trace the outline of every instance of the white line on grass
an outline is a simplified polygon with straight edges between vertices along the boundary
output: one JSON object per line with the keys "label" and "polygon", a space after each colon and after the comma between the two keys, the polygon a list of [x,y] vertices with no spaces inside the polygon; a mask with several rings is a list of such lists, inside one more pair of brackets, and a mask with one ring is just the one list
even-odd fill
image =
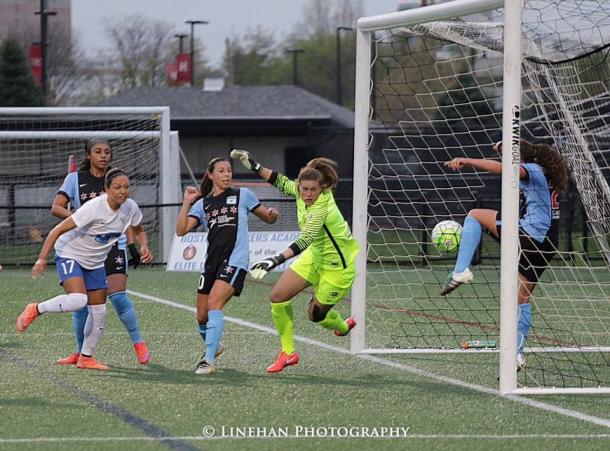
{"label": "white line on grass", "polygon": [[[383,365],[426,378],[452,385],[487,394],[504,398],[528,406],[570,417],[594,424],[610,428],[610,420],[590,415],[577,411],[515,395],[502,396],[498,390],[476,384],[469,383],[456,379],[440,375],[408,365],[370,355],[353,354],[347,349],[331,345],[302,336],[295,335],[294,340],[337,353],[349,355],[353,357]],[[154,302],[193,312],[197,312],[195,308],[176,302],[134,291],[128,289],[128,293]],[[236,318],[225,316],[225,320],[235,324],[271,334],[276,335],[275,329],[255,323]]]}
{"label": "white line on grass", "polygon": [[356,438],[379,440],[406,440],[411,439],[434,440],[454,439],[458,440],[467,439],[494,440],[548,439],[610,439],[610,434],[595,434],[591,435],[579,434],[528,434],[522,435],[516,434],[494,435],[483,434],[479,435],[473,434],[409,434],[399,437],[353,437],[325,436],[291,435],[279,437],[271,435],[265,436],[236,436],[222,435],[210,437],[200,436],[166,437],[151,437],[147,436],[131,437],[51,437],[29,438],[12,438],[0,439],[0,444],[7,443],[39,443],[84,442],[109,442],[150,441],[160,442],[169,441],[205,441],[228,440],[261,439],[344,439]]}

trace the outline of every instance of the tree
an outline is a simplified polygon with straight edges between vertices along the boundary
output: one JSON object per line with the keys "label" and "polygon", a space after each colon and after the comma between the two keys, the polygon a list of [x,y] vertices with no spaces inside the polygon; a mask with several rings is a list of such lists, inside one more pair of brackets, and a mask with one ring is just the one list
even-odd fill
{"label": "tree", "polygon": [[355,26],[356,20],[363,15],[363,4],[362,0],[335,0],[333,9],[331,2],[324,0],[310,0],[303,8],[303,14],[304,20],[295,26],[292,35],[293,39],[307,39],[318,36],[325,35],[334,35],[337,26]]}
{"label": "tree", "polygon": [[[276,44],[273,34],[259,27],[248,31],[242,36],[234,36],[227,40],[224,61],[224,69],[233,84],[292,84],[293,57],[284,51],[293,48],[298,48],[306,51],[298,57],[300,85],[313,93],[333,101],[337,99],[336,86],[337,73],[336,54],[337,46],[336,31],[337,26],[354,26],[356,18],[362,15],[362,0],[336,0],[334,6],[329,2],[318,0],[310,0],[304,11],[304,21],[296,25],[293,32],[282,45]],[[341,48],[341,78],[343,83],[344,101],[345,105],[353,105],[355,54],[355,38],[353,33],[343,32],[340,42]]]}
{"label": "tree", "polygon": [[71,38],[68,30],[55,27],[50,30],[50,44],[47,48],[47,74],[48,80],[47,91],[47,105],[78,105],[88,93],[85,86],[90,79],[88,72],[89,68],[92,64],[87,59],[84,51],[75,38]]}
{"label": "tree", "polygon": [[261,27],[253,29],[248,29],[243,37],[234,36],[225,40],[225,52],[223,64],[224,71],[228,74],[229,82],[235,85],[264,85],[283,84],[289,68],[279,52],[272,33]]}
{"label": "tree", "polygon": [[166,64],[174,57],[170,53],[170,45],[174,32],[173,26],[167,22],[152,20],[138,14],[134,14],[117,21],[107,19],[103,20],[108,36],[114,47],[113,51],[108,57],[108,64],[115,65],[121,68],[121,87],[157,86],[166,84]]}
{"label": "tree", "polygon": [[13,38],[7,38],[0,47],[0,106],[40,106],[44,104],[42,93],[41,89],[35,84],[30,72],[29,64],[23,51],[17,40]]}

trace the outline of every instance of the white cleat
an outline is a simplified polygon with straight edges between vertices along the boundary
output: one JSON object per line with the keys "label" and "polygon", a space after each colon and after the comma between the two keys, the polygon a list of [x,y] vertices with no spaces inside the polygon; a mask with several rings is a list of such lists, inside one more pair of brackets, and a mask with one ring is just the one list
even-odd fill
{"label": "white cleat", "polygon": [[456,289],[463,284],[468,284],[473,281],[474,277],[473,273],[467,267],[463,272],[459,273],[452,272],[448,275],[446,283],[444,287],[441,291],[441,295],[445,296]]}
{"label": "white cleat", "polygon": [[205,360],[201,360],[198,364],[195,371],[195,374],[208,375],[212,374],[216,372],[217,372],[217,366],[213,363],[209,363]]}
{"label": "white cleat", "polygon": [[517,367],[517,371],[520,371],[525,369],[526,365],[524,354],[520,353],[518,353],[516,357]]}

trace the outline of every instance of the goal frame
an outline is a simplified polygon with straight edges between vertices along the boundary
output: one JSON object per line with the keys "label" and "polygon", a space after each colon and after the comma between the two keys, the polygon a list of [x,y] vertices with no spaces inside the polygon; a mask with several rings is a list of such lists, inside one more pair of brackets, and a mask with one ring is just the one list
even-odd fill
{"label": "goal frame", "polygon": [[[357,23],[356,36],[356,64],[353,199],[353,235],[360,244],[367,243],[369,158],[368,153],[370,143],[369,127],[371,116],[370,101],[373,32],[399,26],[411,26],[426,22],[447,19],[504,8],[504,31],[502,129],[503,150],[502,155],[502,238],[500,272],[500,309],[499,392],[504,395],[525,394],[610,393],[610,387],[576,388],[518,388],[516,361],[517,338],[516,334],[518,317],[517,308],[519,243],[511,237],[518,235],[519,207],[519,189],[521,82],[522,54],[521,39],[521,25],[522,5],[520,1],[488,0],[457,0],[450,2],[382,15],[360,18]],[[487,352],[498,352],[493,350],[421,349],[366,349],[366,298],[367,252],[364,244],[362,251],[356,258],[356,276],[352,291],[351,314],[362,327],[355,328],[351,335],[351,352],[369,354]]]}
{"label": "goal frame", "polygon": [[[125,114],[148,114],[160,116],[160,131],[103,131],[73,130],[51,131],[12,131],[0,130],[0,141],[8,139],[21,139],[34,138],[55,139],[74,138],[86,140],[94,136],[110,139],[128,139],[139,136],[158,137],[160,141],[159,156],[160,198],[162,204],[175,204],[180,203],[181,192],[180,181],[180,162],[178,138],[176,133],[170,133],[170,107],[164,107],[9,107],[0,108],[0,117],[7,117],[19,115],[40,116],[49,116],[66,114],[75,115],[96,115],[102,117]],[[174,231],[174,225],[169,217],[163,215],[161,224],[160,247],[162,251],[161,259],[167,261]]]}

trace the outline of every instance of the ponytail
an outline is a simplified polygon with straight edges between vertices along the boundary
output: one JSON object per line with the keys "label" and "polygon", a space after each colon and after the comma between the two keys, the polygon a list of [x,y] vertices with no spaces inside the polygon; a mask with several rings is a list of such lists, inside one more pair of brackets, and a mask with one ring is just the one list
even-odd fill
{"label": "ponytail", "polygon": [[539,164],[544,169],[545,175],[551,187],[558,192],[564,191],[568,185],[568,177],[565,163],[558,151],[549,145],[541,143],[535,144],[525,140],[521,140],[521,160],[527,163],[531,162]]}
{"label": "ponytail", "polygon": [[321,176],[319,180],[322,189],[335,189],[338,183],[339,179],[337,171],[338,171],[338,164],[333,160],[323,157],[319,157],[313,159],[308,162],[299,175],[299,180],[303,180],[302,173],[307,169],[312,169],[319,172]]}

